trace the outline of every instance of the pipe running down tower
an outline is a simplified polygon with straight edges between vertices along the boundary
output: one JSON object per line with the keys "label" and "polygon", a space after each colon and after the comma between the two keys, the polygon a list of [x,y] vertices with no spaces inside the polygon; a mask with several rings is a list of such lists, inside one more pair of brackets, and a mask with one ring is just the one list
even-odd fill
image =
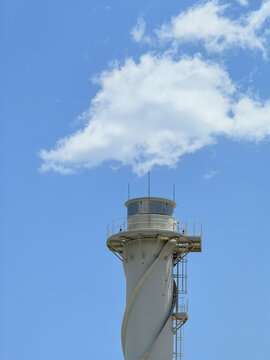
{"label": "pipe running down tower", "polygon": [[127,212],[127,217],[110,222],[107,229],[108,233],[107,246],[123,263],[126,280],[126,305],[121,332],[122,348],[125,360],[154,360],[181,359],[182,355],[181,345],[182,335],[182,326],[187,320],[187,309],[178,296],[184,292],[183,281],[185,275],[179,275],[181,268],[185,267],[185,256],[190,252],[201,252],[201,224],[197,222],[177,221],[174,217],[175,202],[168,199],[151,197],[132,199],[126,202]]}

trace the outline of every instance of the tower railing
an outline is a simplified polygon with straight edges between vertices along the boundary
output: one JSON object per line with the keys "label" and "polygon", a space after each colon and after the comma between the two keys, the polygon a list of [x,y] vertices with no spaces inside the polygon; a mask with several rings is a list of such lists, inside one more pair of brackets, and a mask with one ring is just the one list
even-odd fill
{"label": "tower railing", "polygon": [[155,214],[139,214],[134,216],[118,218],[113,220],[108,223],[107,228],[107,237],[109,237],[120,232],[128,231],[134,229],[150,229],[167,230],[179,233],[183,235],[202,237],[202,226],[201,222],[197,221],[191,221],[182,219],[178,219],[170,216]]}

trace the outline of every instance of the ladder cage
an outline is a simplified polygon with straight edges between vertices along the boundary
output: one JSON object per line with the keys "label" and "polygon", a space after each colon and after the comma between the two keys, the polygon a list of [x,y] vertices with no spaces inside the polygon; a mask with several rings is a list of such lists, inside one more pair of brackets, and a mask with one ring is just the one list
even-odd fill
{"label": "ladder cage", "polygon": [[173,321],[174,344],[173,355],[173,360],[179,360],[183,359],[184,355],[184,324],[187,320],[188,306],[188,298],[181,296],[187,294],[187,256],[185,256],[177,263],[174,269],[174,273],[173,277],[176,284],[175,303],[175,314],[183,314],[183,318],[176,316]]}
{"label": "ladder cage", "polygon": [[185,327],[181,326],[178,331],[177,335],[175,334],[174,348],[173,355],[173,359],[175,360],[179,360],[183,359],[184,355],[184,328]]}
{"label": "ladder cage", "polygon": [[180,260],[176,265],[176,270],[173,276],[177,286],[177,292],[179,295],[186,294],[187,294],[187,258],[186,256]]}

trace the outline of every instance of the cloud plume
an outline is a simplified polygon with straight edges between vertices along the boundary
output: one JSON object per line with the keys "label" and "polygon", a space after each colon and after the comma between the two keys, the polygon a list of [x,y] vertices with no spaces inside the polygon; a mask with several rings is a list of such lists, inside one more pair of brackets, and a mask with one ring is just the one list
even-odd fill
{"label": "cloud plume", "polygon": [[[241,16],[237,19],[232,19],[224,14],[229,5],[222,4],[217,0],[211,0],[211,1],[200,3],[179,14],[171,19],[168,23],[162,25],[156,32],[158,38],[162,41],[174,41],[178,43],[191,42],[200,42],[206,49],[209,53],[220,53],[234,47],[245,49],[257,50],[262,52],[265,58],[267,55],[268,34],[265,30],[265,23],[270,17],[270,0],[264,1],[259,9]],[[247,3],[241,0],[242,5]]]}
{"label": "cloud plume", "polygon": [[131,36],[135,42],[139,43],[143,43],[150,44],[152,43],[150,36],[149,36],[145,34],[146,30],[146,24],[143,18],[141,17],[139,17],[136,25],[132,28],[131,32]]}
{"label": "cloud plume", "polygon": [[122,65],[103,72],[96,80],[101,89],[92,100],[89,108],[84,114],[87,124],[83,129],[69,136],[59,140],[54,149],[41,151],[40,155],[43,161],[41,171],[53,170],[63,173],[71,173],[81,168],[91,168],[108,161],[123,165],[130,165],[136,174],[141,175],[156,166],[174,167],[184,154],[191,153],[207,145],[215,143],[218,136],[228,136],[233,138],[257,141],[261,140],[270,133],[270,102],[262,103],[238,92],[228,74],[220,65],[204,60],[200,56],[175,58],[170,55],[155,55],[147,53],[137,62],[130,58]]}

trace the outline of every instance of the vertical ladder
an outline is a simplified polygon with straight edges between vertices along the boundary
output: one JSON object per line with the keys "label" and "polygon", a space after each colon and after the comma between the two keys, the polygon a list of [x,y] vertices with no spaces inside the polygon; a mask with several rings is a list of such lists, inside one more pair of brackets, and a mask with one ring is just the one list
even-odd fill
{"label": "vertical ladder", "polygon": [[187,321],[188,313],[188,301],[186,297],[183,297],[183,295],[187,294],[187,257],[185,256],[176,264],[174,272],[174,279],[177,289],[175,295],[175,311],[173,315],[173,323],[174,343],[173,360],[179,360],[183,359],[184,355],[184,342],[183,344],[184,336],[184,329],[183,324]]}

